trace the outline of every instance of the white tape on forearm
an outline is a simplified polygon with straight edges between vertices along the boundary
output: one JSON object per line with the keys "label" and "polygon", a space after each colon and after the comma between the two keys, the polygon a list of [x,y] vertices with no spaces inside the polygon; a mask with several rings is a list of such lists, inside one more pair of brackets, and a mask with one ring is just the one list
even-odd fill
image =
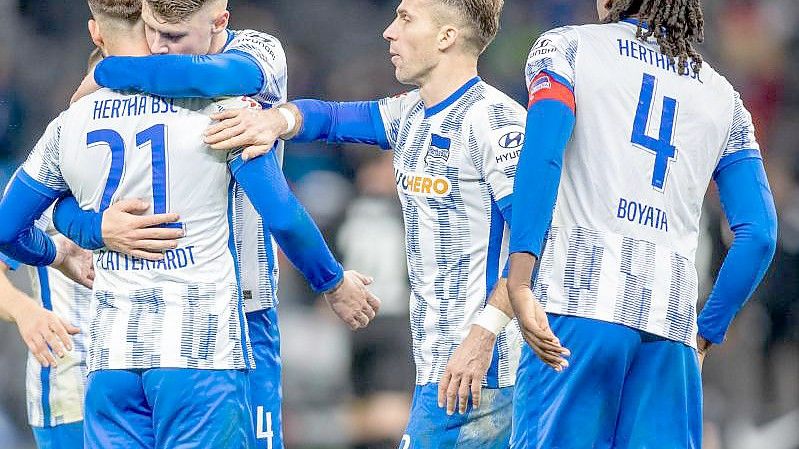
{"label": "white tape on forearm", "polygon": [[279,113],[283,116],[287,123],[287,129],[280,135],[290,134],[294,130],[297,121],[294,113],[287,108],[278,106],[277,109]]}
{"label": "white tape on forearm", "polygon": [[473,324],[478,325],[482,327],[496,335],[498,335],[512,319],[499,309],[489,304],[479,313]]}

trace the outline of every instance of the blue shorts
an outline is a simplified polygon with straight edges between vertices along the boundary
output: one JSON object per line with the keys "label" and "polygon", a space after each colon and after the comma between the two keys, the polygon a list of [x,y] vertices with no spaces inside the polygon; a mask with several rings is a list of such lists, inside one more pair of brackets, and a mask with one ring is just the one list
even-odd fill
{"label": "blue shorts", "polygon": [[251,344],[256,365],[255,369],[249,372],[251,399],[253,418],[253,427],[255,429],[256,449],[283,449],[281,409],[282,405],[280,339],[276,308],[271,308],[246,314]]}
{"label": "blue shorts", "polygon": [[465,414],[456,413],[448,417],[444,408],[439,408],[437,404],[438,383],[431,383],[415,388],[408,427],[399,445],[399,449],[504,449],[508,447],[511,430],[512,414],[512,404],[514,387],[495,389],[482,388],[480,408],[473,410],[470,403]]}
{"label": "blue shorts", "polygon": [[541,362],[526,344],[523,350],[517,377],[513,417],[515,423],[510,446],[514,449],[605,449],[701,449],[702,407],[701,380],[696,352],[684,344],[659,337],[622,325],[578,317],[549,315],[550,325],[565,347],[571,350],[570,366],[559,374]]}
{"label": "blue shorts", "polygon": [[145,370],[99,370],[89,374],[85,402],[85,448],[90,449],[148,449],[155,448],[186,449],[220,447],[236,449],[254,448],[252,424],[249,403],[249,385],[247,372],[242,370],[211,370],[158,368]]}
{"label": "blue shorts", "polygon": [[53,427],[32,427],[33,433],[38,449],[59,449],[63,448],[67,449],[78,449],[83,448],[84,439],[83,430],[83,421],[71,423],[58,425]]}

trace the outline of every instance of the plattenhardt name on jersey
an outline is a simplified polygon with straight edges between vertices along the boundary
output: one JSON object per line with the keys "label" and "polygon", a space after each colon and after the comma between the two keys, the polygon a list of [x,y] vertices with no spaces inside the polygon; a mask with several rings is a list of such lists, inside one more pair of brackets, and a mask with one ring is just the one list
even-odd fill
{"label": "plattenhardt name on jersey", "polygon": [[151,261],[138,258],[114,251],[102,250],[98,251],[95,256],[95,265],[96,269],[111,271],[128,271],[171,270],[180,269],[196,265],[194,250],[195,246],[187,246],[183,248],[171,249],[164,251],[164,259],[157,261]]}

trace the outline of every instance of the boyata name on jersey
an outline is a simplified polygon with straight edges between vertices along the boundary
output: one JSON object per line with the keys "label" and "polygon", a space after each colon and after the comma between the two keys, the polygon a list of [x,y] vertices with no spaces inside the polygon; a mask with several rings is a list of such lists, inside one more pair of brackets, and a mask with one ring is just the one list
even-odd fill
{"label": "boyata name on jersey", "polygon": [[174,99],[168,99],[155,96],[149,96],[135,95],[124,98],[100,99],[94,101],[93,112],[93,120],[140,116],[148,114],[158,114],[175,113],[179,112],[174,103]]}
{"label": "boyata name on jersey", "polygon": [[133,271],[146,270],[162,270],[169,271],[193,266],[197,263],[194,252],[195,245],[190,245],[183,248],[171,249],[164,251],[164,259],[157,261],[152,261],[138,258],[114,251],[101,250],[97,252],[95,256],[96,260],[95,267],[101,270],[129,270]]}
{"label": "boyata name on jersey", "polygon": [[668,232],[668,221],[666,212],[658,208],[639,202],[623,198],[619,198],[619,200],[616,217],[620,219]]}

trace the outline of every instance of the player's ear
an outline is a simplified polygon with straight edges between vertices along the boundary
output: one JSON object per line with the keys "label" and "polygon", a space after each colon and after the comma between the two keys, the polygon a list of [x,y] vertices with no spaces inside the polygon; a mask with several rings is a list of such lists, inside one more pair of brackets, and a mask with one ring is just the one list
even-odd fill
{"label": "player's ear", "polygon": [[451,25],[445,25],[441,27],[437,37],[438,39],[438,48],[440,51],[444,51],[454,45],[459,37],[459,32],[457,28]]}
{"label": "player's ear", "polygon": [[104,42],[101,34],[99,25],[97,21],[93,19],[89,19],[87,24],[90,36],[93,42],[98,48],[102,49],[104,46]]}
{"label": "player's ear", "polygon": [[214,18],[212,25],[213,26],[212,31],[214,34],[222,32],[227,29],[228,24],[230,15],[229,11],[225,10]]}

